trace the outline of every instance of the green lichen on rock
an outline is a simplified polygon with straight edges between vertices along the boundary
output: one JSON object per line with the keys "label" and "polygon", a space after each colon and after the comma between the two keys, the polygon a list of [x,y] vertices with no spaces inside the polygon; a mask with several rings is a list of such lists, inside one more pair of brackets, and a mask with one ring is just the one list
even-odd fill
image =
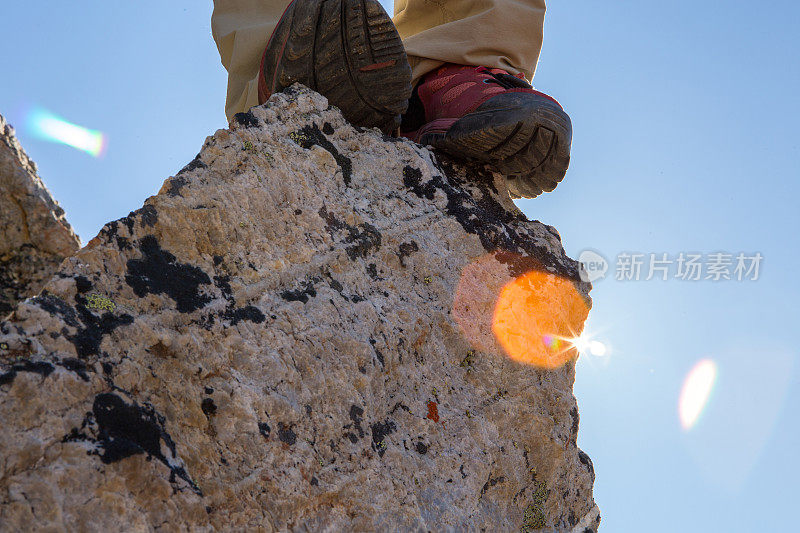
{"label": "green lichen on rock", "polygon": [[113,312],[116,308],[116,304],[109,298],[101,295],[96,294],[92,294],[87,297],[87,307],[91,309],[105,311]]}
{"label": "green lichen on rock", "polygon": [[308,135],[301,131],[294,131],[289,134],[290,139],[297,144],[302,146],[310,140]]}
{"label": "green lichen on rock", "polygon": [[545,482],[534,481],[534,490],[531,498],[531,502],[525,509],[523,513],[523,521],[521,529],[521,533],[529,533],[544,528],[546,524],[546,518],[543,510],[543,506],[549,496],[549,492]]}

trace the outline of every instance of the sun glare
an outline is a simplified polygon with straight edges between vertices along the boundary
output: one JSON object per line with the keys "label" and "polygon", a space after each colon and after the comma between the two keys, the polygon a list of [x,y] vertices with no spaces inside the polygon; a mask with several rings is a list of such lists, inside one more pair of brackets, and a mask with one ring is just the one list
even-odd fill
{"label": "sun glare", "polygon": [[99,131],[90,129],[70,123],[65,120],[42,108],[36,107],[28,114],[27,121],[28,130],[33,135],[44,140],[64,144],[85,152],[95,157],[99,157],[104,151],[107,141],[105,134]]}
{"label": "sun glare", "polygon": [[698,362],[687,375],[680,394],[678,411],[681,425],[687,431],[694,427],[707,404],[713,389],[717,375],[717,366],[715,362],[709,359],[705,359]]}
{"label": "sun glare", "polygon": [[608,347],[601,341],[593,339],[585,332],[580,335],[571,339],[564,339],[578,350],[578,352],[584,355],[591,355],[597,357],[605,357],[608,353]]}

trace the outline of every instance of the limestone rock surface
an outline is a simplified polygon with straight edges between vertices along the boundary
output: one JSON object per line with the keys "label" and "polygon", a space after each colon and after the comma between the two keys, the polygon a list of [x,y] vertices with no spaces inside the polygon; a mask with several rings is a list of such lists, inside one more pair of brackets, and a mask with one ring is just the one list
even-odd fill
{"label": "limestone rock surface", "polygon": [[10,312],[18,301],[37,293],[43,285],[55,272],[62,260],[80,248],[80,241],[66,220],[63,209],[55,201],[37,173],[36,165],[31,161],[18,142],[11,127],[0,114],[0,319]]}
{"label": "limestone rock surface", "polygon": [[[592,496],[593,463],[576,445],[578,411],[573,393],[574,359],[550,369],[509,358],[493,327],[493,310],[502,289],[530,271],[539,272],[541,295],[573,291],[589,312],[588,285],[580,281],[576,263],[566,257],[554,228],[528,220],[513,206],[501,181],[481,170],[443,161],[416,144],[352,127],[319,95],[296,85],[208,138],[199,155],[136,212],[108,224],[88,245],[67,259],[38,295],[18,304],[0,330],[0,530],[135,531],[171,530],[344,531],[595,531],[600,518]],[[519,305],[546,305],[550,317],[565,316],[568,295]]]}

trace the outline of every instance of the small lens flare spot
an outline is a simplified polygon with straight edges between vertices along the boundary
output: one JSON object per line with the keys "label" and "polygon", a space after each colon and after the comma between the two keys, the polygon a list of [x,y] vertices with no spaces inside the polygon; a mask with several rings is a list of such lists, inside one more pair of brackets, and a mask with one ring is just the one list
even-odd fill
{"label": "small lens flare spot", "polygon": [[547,334],[543,336],[543,342],[546,347],[552,351],[557,351],[561,349],[562,345],[562,340],[554,335]]}
{"label": "small lens flare spot", "polygon": [[708,358],[698,362],[687,375],[680,393],[678,411],[681,426],[687,431],[694,427],[707,404],[716,381],[718,371],[716,363]]}
{"label": "small lens flare spot", "polygon": [[602,357],[606,356],[608,352],[607,347],[604,343],[594,340],[589,343],[589,353],[594,356],[598,357]]}
{"label": "small lens flare spot", "polygon": [[35,107],[29,112],[26,122],[28,132],[32,135],[43,140],[64,144],[85,152],[95,157],[101,156],[104,152],[108,140],[104,133],[73,124],[40,107]]}

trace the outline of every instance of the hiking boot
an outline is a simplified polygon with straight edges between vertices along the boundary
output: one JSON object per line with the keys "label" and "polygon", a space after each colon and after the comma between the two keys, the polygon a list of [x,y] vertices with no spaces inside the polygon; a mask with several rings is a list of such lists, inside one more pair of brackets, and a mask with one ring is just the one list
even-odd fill
{"label": "hiking boot", "polygon": [[264,103],[272,93],[280,91],[298,81],[325,96],[331,105],[338,107],[349,122],[360,127],[377,127],[387,133],[397,130],[411,94],[411,71],[402,42],[392,21],[377,0],[293,0],[287,8],[268,42],[262,60],[258,83],[259,103]]}
{"label": "hiking boot", "polygon": [[431,145],[457,157],[468,158],[488,163],[505,176],[513,197],[533,198],[545,191],[552,191],[563,178],[569,165],[572,130],[570,118],[554,98],[533,89],[522,75],[514,76],[501,69],[447,64],[423,77],[412,95],[409,111],[403,118],[400,134],[424,145]]}

